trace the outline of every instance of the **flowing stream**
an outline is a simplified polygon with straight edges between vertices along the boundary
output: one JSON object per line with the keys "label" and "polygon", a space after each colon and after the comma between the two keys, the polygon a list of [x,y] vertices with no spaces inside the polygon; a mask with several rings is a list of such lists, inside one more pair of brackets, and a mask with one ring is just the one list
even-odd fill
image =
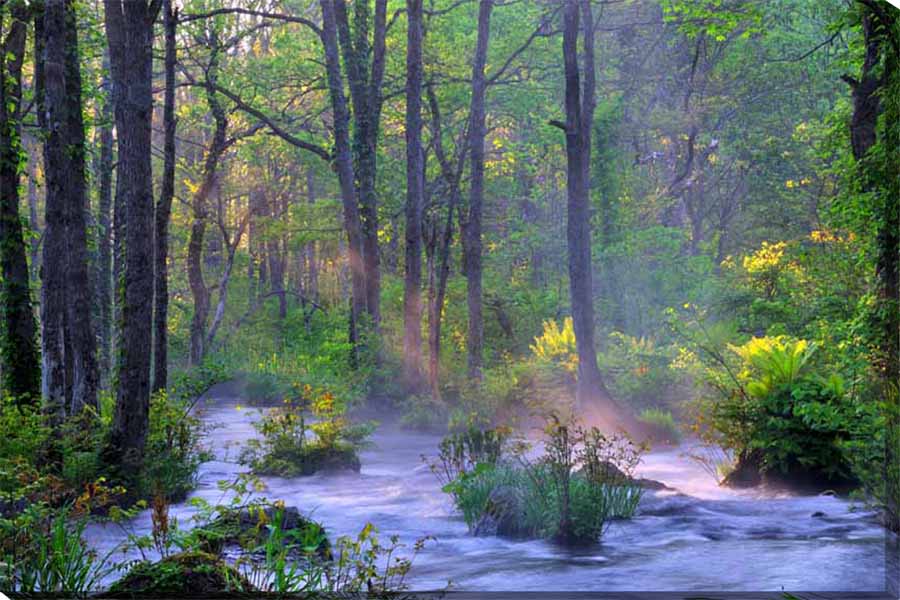
{"label": "flowing stream", "polygon": [[[522,541],[472,536],[420,456],[435,455],[440,436],[416,433],[383,424],[375,431],[372,448],[361,454],[361,473],[318,475],[290,479],[265,477],[268,488],[262,495],[271,500],[280,499],[324,524],[329,536],[356,535],[366,522],[374,523],[383,538],[396,533],[407,545],[424,536],[436,537],[416,559],[408,580],[413,590],[441,589],[450,581],[455,590],[530,591],[776,591],[781,590],[875,592],[885,591],[885,532],[872,512],[834,496],[793,496],[760,490],[738,491],[719,488],[711,476],[676,449],[647,453],[637,471],[641,476],[661,481],[679,491],[646,492],[634,520],[613,522],[598,545],[573,551],[545,541]],[[216,482],[233,478],[245,469],[235,461],[241,443],[256,434],[251,422],[259,416],[256,410],[243,407],[224,385],[213,389],[199,409],[212,428],[207,442],[217,459],[201,466],[199,486],[192,495],[217,503],[223,498]],[[86,533],[88,542],[103,553],[113,548],[125,538],[121,528],[112,524],[92,524]],[[171,507],[170,514],[186,527],[194,510],[188,501]],[[130,524],[137,533],[150,531],[150,511],[144,511]]]}

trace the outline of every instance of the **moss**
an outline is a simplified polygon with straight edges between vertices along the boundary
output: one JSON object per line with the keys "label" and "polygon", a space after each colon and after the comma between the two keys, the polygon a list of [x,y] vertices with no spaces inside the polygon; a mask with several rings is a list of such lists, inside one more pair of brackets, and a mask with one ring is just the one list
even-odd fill
{"label": "moss", "polygon": [[243,575],[214,555],[202,552],[189,552],[174,555],[154,563],[147,561],[136,564],[126,575],[111,586],[105,597],[127,597],[132,595],[155,594],[167,594],[189,597],[196,595],[227,592],[252,592],[254,588]]}
{"label": "moss", "polygon": [[284,543],[300,546],[327,559],[331,554],[330,544],[323,526],[301,515],[296,507],[278,507],[271,505],[261,505],[225,512],[203,528],[195,529],[193,533],[202,549],[213,554],[219,554],[227,545],[237,545],[242,548],[252,550],[264,545],[269,534],[267,526],[275,522],[277,511],[281,512],[281,528],[284,534]]}

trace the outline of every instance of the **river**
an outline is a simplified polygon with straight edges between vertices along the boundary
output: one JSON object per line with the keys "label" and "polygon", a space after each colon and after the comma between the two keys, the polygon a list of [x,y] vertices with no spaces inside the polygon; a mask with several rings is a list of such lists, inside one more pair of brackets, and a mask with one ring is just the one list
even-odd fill
{"label": "river", "polygon": [[[472,536],[420,456],[434,454],[440,437],[382,424],[372,437],[373,446],[361,454],[362,472],[293,478],[265,477],[265,498],[282,500],[323,523],[330,537],[355,534],[369,521],[377,527],[383,538],[396,533],[407,545],[424,536],[436,537],[416,559],[408,580],[412,590],[437,590],[451,583],[452,589],[479,591],[779,591],[883,592],[885,588],[885,532],[872,512],[843,499],[828,495],[800,496],[764,490],[735,491],[718,487],[712,477],[677,449],[649,452],[638,468],[639,475],[661,481],[678,491],[646,492],[634,520],[612,522],[598,545],[573,551],[545,541],[524,541]],[[215,503],[223,498],[216,482],[233,478],[245,469],[235,461],[240,444],[256,434],[251,424],[259,413],[246,407],[224,387],[215,388],[199,409],[205,422],[213,426],[206,442],[217,458],[201,467],[198,488],[191,494]],[[104,553],[122,542],[124,534],[117,525],[92,523],[85,534],[89,544]],[[187,525],[194,510],[188,501],[172,506],[169,513]],[[137,533],[150,531],[150,513],[145,510],[130,524]]]}

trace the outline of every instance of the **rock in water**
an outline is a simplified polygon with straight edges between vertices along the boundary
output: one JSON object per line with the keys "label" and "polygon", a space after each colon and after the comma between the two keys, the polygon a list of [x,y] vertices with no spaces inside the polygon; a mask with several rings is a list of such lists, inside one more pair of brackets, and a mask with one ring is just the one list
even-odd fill
{"label": "rock in water", "polygon": [[191,597],[199,597],[226,593],[251,592],[255,589],[242,574],[219,558],[213,555],[201,552],[191,552],[173,555],[154,563],[147,561],[136,564],[124,577],[113,584],[107,593],[100,596],[106,598],[129,597],[135,595],[145,595]]}

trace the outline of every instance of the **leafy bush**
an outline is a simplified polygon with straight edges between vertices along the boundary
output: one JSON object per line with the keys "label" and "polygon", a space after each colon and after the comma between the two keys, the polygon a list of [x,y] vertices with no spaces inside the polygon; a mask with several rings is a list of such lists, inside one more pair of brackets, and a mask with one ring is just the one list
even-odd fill
{"label": "leafy bush", "polygon": [[374,428],[374,423],[350,424],[345,416],[346,407],[327,390],[315,389],[308,385],[295,385],[291,397],[284,400],[283,406],[268,409],[254,425],[263,438],[249,440],[239,457],[240,463],[250,465],[255,473],[287,476],[308,475],[322,469],[345,468],[359,470],[359,460],[357,454]]}

